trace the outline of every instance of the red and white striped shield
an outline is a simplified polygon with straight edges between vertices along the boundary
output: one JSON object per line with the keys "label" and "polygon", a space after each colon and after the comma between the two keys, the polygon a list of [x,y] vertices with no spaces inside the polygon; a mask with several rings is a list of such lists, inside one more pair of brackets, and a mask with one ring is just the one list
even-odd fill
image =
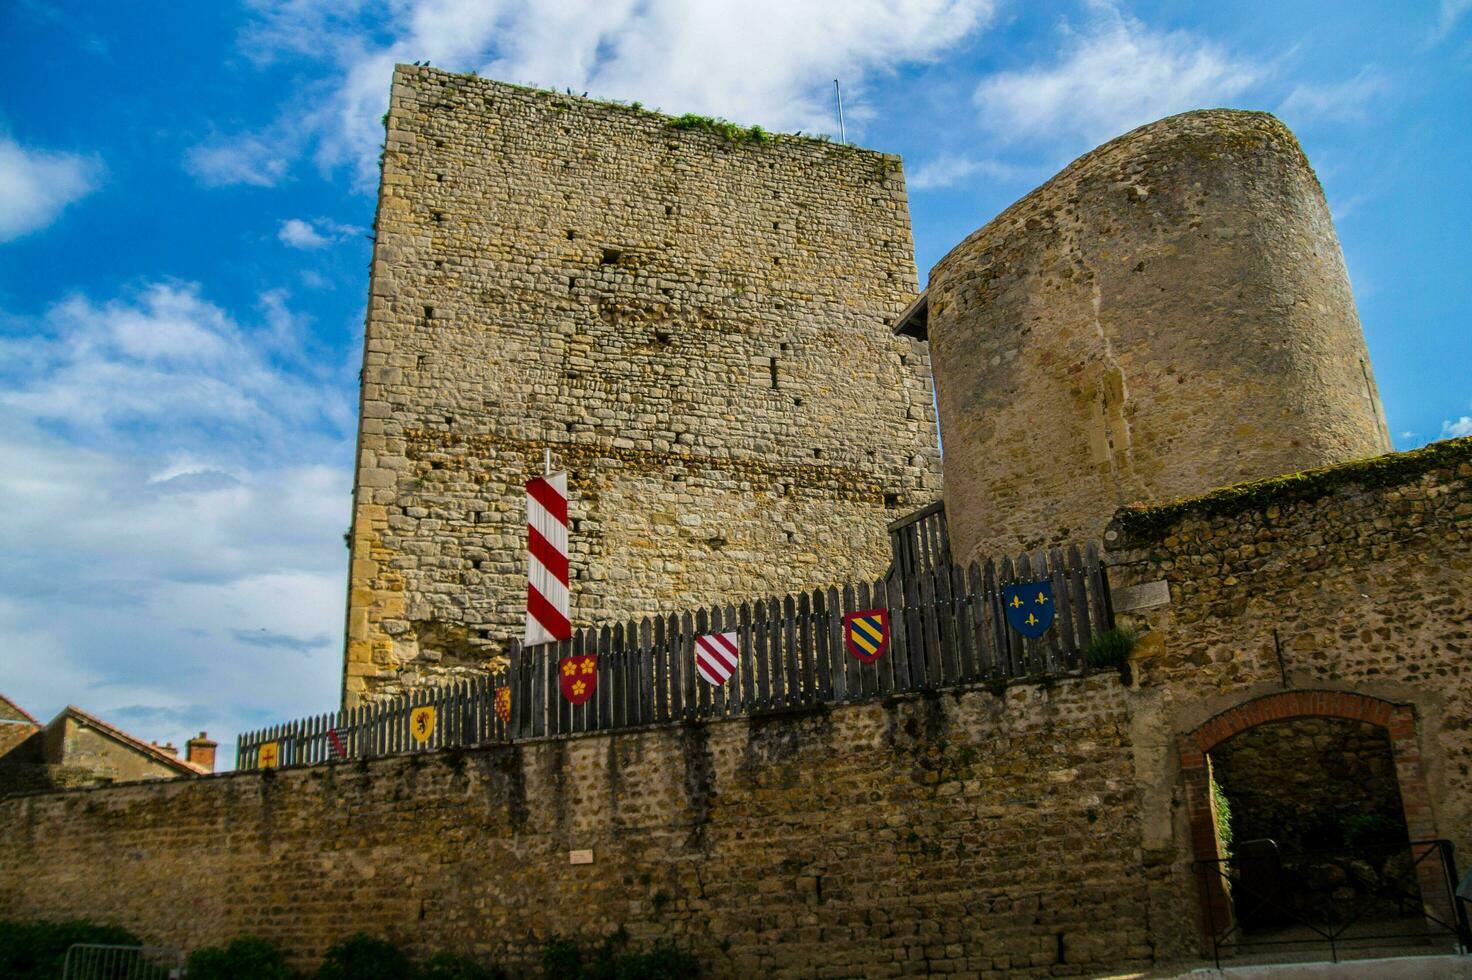
{"label": "red and white striped shield", "polygon": [[713,685],[722,685],[731,677],[736,667],[739,655],[738,636],[736,632],[727,632],[697,637],[695,657],[697,671],[704,680]]}
{"label": "red and white striped shield", "polygon": [[561,472],[527,482],[528,506],[529,576],[526,628],[524,645],[528,647],[571,639],[567,521],[568,517],[566,472]]}

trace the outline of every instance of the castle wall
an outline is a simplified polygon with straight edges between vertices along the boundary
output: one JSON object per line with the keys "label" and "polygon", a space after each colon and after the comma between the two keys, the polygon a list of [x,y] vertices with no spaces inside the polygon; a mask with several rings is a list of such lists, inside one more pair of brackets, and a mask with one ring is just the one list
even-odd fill
{"label": "castle wall", "polygon": [[928,303],[947,476],[946,501],[953,549],[967,560],[1065,541],[1096,540],[1119,505],[1191,497],[1224,485],[1375,455],[1391,449],[1341,253],[1321,187],[1291,132],[1268,114],[1215,110],[1182,114],[1139,128],[1087,154],[958,245],[931,272]]}
{"label": "castle wall", "polygon": [[574,621],[579,624],[877,576],[888,564],[887,521],[939,495],[940,471],[926,344],[891,337],[885,325],[916,292],[904,183],[897,157],[802,138],[735,139],[702,129],[678,130],[666,116],[416,67],[398,67],[391,92],[368,310],[353,526],[344,700],[350,704],[480,665],[522,629],[525,590],[523,482],[542,471],[544,447],[570,472]]}
{"label": "castle wall", "polygon": [[[1261,713],[1257,722],[1284,722],[1323,703],[1316,691],[1351,691],[1411,708],[1415,730],[1402,733],[1413,749],[1397,763],[1406,821],[1413,839],[1448,838],[1463,857],[1472,849],[1472,604],[1472,439],[1458,439],[1417,450],[1221,491],[1179,504],[1122,511],[1105,534],[1117,611],[1168,591],[1169,601],[1118,614],[1121,620],[1147,629],[1134,656],[1131,738],[1141,791],[1142,843],[1153,869],[1173,864],[1174,896],[1165,888],[1153,921],[1165,936],[1170,909],[1189,905],[1196,890],[1177,739],[1225,710],[1272,694],[1311,692],[1288,700],[1290,714]],[[1188,935],[1191,923],[1181,920],[1178,935]],[[1292,727],[1280,729],[1291,744]]]}
{"label": "castle wall", "polygon": [[[86,917],[122,923],[149,940],[192,948],[249,932],[283,945],[298,966],[311,966],[330,943],[361,928],[397,940],[419,955],[457,949],[508,964],[531,962],[551,932],[595,942],[622,926],[639,942],[666,936],[693,950],[710,976],[1095,975],[1107,965],[1144,964],[1151,955],[1123,690],[1116,676],[860,705],[633,733],[0,800],[0,917]],[[569,851],[591,849],[593,864],[571,865]]]}
{"label": "castle wall", "polygon": [[[1118,618],[1145,629],[1126,673],[906,697],[634,732],[0,799],[0,917],[85,917],[121,923],[151,940],[192,947],[251,932],[285,945],[298,965],[311,965],[330,942],[361,929],[388,935],[422,955],[445,949],[524,963],[553,931],[595,941],[623,926],[639,941],[668,936],[693,949],[712,976],[1096,974],[1185,961],[1202,954],[1200,882],[1192,870],[1200,785],[1192,783],[1190,744],[1225,718],[1237,719],[1255,749],[1285,759],[1305,728],[1293,719],[1329,717],[1372,723],[1390,737],[1406,824],[1414,839],[1449,838],[1462,856],[1472,851],[1472,593],[1472,438],[1222,491],[1186,502],[1121,511],[1105,534]],[[571,865],[569,852],[587,849],[594,863]]]}

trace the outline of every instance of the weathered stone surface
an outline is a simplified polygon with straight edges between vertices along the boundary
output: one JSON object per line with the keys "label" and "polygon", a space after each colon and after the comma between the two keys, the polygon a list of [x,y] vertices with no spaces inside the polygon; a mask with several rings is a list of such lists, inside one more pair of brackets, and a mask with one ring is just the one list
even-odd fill
{"label": "weathered stone surface", "polygon": [[347,704],[478,667],[521,630],[525,589],[523,482],[542,470],[544,447],[570,472],[574,619],[580,624],[877,576],[888,564],[886,522],[939,496],[940,468],[926,344],[890,336],[886,323],[913,298],[916,287],[903,179],[896,157],[808,139],[732,140],[705,130],[680,130],[658,114],[410,66],[398,67],[391,94],[367,322],[344,693]]}
{"label": "weathered stone surface", "polygon": [[[752,718],[490,749],[0,800],[0,915],[112,917],[152,938],[192,946],[248,931],[280,940],[306,965],[334,939],[360,928],[389,934],[421,952],[454,947],[517,960],[551,931],[594,937],[624,925],[637,937],[688,941],[715,976],[1091,974],[1183,960],[1202,953],[1202,914],[1189,812],[1194,793],[1182,764],[1189,737],[1202,736],[1193,766],[1237,733],[1271,747],[1275,725],[1324,716],[1368,723],[1391,738],[1405,825],[1416,839],[1446,838],[1472,852],[1472,683],[1472,574],[1472,439],[1116,517],[1109,573],[1119,587],[1165,580],[1172,601],[1120,618],[1147,629],[1124,686],[1114,674]],[[1316,871],[1341,894],[1363,870],[1351,862]],[[593,850],[592,865],[571,864],[573,850]]]}
{"label": "weathered stone surface", "polygon": [[1170,599],[1169,584],[1161,580],[1154,582],[1148,582],[1133,586],[1119,588],[1112,593],[1112,607],[1118,613],[1127,612],[1169,603]]}
{"label": "weathered stone surface", "polygon": [[1063,541],[1096,539],[1119,505],[1192,496],[1223,485],[1383,453],[1390,448],[1346,272],[1321,188],[1291,132],[1267,114],[1217,110],[1182,114],[1137,129],[1085,155],[956,247],[933,269],[929,289],[929,323],[946,457],[946,499],[954,552],[969,560]]}
{"label": "weathered stone surface", "polygon": [[[1449,838],[1459,854],[1472,850],[1472,574],[1472,439],[1461,439],[1420,450],[1218,492],[1194,501],[1117,515],[1107,536],[1111,581],[1118,587],[1163,579],[1169,584],[1172,603],[1120,617],[1146,630],[1132,668],[1140,700],[1132,702],[1131,724],[1144,848],[1174,853],[1174,892],[1163,890],[1151,916],[1158,940],[1168,947],[1187,945],[1197,925],[1174,910],[1195,911],[1197,887],[1189,865],[1193,857],[1175,738],[1227,710],[1264,695],[1303,690],[1353,692],[1410,707],[1407,730],[1388,733],[1412,746],[1398,762],[1403,814],[1413,839]],[[1260,715],[1258,724],[1311,714],[1326,696],[1313,695],[1292,716]]]}
{"label": "weathered stone surface", "polygon": [[[114,788],[0,800],[0,915],[85,916],[121,922],[151,940],[194,947],[249,932],[283,944],[299,966],[311,966],[332,941],[360,929],[390,936],[421,955],[448,948],[526,964],[551,932],[597,941],[622,925],[639,941],[666,936],[694,949],[708,975],[720,977],[1097,975],[1106,967],[1148,963],[1151,953],[1122,685],[1112,677],[860,705],[635,733]],[[569,852],[592,850],[593,864],[573,864]]]}

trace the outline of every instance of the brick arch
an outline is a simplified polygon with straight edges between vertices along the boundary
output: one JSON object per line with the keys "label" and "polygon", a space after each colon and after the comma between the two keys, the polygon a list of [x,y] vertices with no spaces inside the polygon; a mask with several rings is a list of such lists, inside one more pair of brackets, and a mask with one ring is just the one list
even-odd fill
{"label": "brick arch", "polygon": [[[1193,730],[1177,737],[1194,859],[1211,860],[1220,856],[1209,784],[1207,756],[1211,749],[1237,734],[1263,724],[1303,717],[1331,717],[1366,722],[1385,728],[1390,740],[1409,838],[1415,842],[1437,838],[1417,737],[1414,707],[1352,692],[1321,690],[1297,690],[1261,696],[1220,712]],[[1217,922],[1225,922],[1230,914],[1226,897],[1212,877],[1205,897]],[[1423,895],[1440,894],[1439,869],[1421,863],[1417,874],[1423,877]]]}
{"label": "brick arch", "polygon": [[1262,724],[1302,717],[1332,717],[1371,723],[1389,729],[1398,711],[1406,712],[1411,726],[1408,736],[1414,739],[1414,717],[1409,706],[1396,704],[1379,698],[1352,692],[1319,690],[1301,690],[1280,692],[1255,698],[1221,712],[1178,739],[1183,766],[1205,764],[1205,753],[1235,735]]}

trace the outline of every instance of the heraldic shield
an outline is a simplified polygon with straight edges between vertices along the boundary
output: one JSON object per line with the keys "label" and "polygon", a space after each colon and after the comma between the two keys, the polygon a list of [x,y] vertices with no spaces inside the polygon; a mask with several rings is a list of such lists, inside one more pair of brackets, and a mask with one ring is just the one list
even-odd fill
{"label": "heraldic shield", "polygon": [[1012,628],[1025,637],[1036,638],[1048,630],[1055,618],[1052,584],[1046,580],[1003,585],[1002,599],[1007,621]]}
{"label": "heraldic shield", "polygon": [[861,661],[867,663],[878,660],[886,652],[890,638],[889,615],[887,609],[870,609],[845,615],[843,621],[845,646],[851,654]]}
{"label": "heraldic shield", "polygon": [[597,680],[597,656],[593,654],[565,658],[559,659],[559,682],[563,696],[573,705],[583,704],[593,695]]}

